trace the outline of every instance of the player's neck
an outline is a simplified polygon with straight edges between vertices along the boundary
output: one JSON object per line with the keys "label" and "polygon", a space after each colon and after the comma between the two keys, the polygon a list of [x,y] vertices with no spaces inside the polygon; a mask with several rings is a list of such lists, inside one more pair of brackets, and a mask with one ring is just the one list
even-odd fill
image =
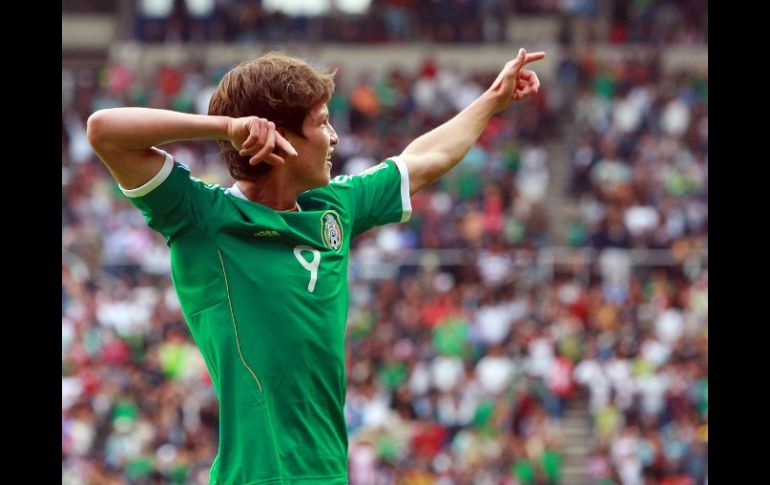
{"label": "player's neck", "polygon": [[296,200],[298,195],[286,188],[285,184],[281,184],[279,180],[262,181],[258,182],[239,180],[236,184],[245,197],[249,200],[266,206],[278,211],[296,210],[297,206]]}

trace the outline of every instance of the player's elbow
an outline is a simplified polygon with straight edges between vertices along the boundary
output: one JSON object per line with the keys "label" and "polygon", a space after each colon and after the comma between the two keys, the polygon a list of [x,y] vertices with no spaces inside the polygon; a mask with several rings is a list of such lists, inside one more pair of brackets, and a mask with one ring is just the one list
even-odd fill
{"label": "player's elbow", "polygon": [[104,109],[95,112],[88,117],[86,129],[87,138],[91,146],[98,152],[100,147],[103,147],[107,141],[109,137],[110,113],[110,109]]}

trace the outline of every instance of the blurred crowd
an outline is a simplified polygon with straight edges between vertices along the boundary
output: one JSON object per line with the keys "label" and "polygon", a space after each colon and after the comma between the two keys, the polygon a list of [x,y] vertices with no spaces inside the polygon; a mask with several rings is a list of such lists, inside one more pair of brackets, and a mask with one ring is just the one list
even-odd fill
{"label": "blurred crowd", "polygon": [[568,243],[573,247],[670,249],[677,260],[685,261],[707,249],[708,223],[708,86],[706,73],[678,73],[662,77],[656,58],[629,60],[600,67],[589,57],[568,56],[562,60],[557,70],[558,94],[571,101],[556,108],[570,121],[564,136],[568,145],[570,172],[569,193],[576,204],[566,210]]}
{"label": "blurred crowd", "polygon": [[[576,403],[586,409],[587,449],[579,465],[592,484],[702,484],[707,477],[708,381],[707,161],[707,77],[694,74],[663,75],[653,58],[602,65],[586,53],[569,52],[560,61],[556,77],[533,99],[494,118],[478,143],[448,176],[413,197],[413,218],[408,224],[384,226],[355,240],[350,273],[351,301],[347,345],[349,379],[346,414],[350,437],[350,484],[560,484],[571,451],[565,410]],[[151,231],[90,150],[85,135],[85,118],[96,109],[126,105],[160,107],[205,114],[211,92],[227,66],[212,70],[196,64],[141,71],[114,63],[101,70],[64,69],[62,75],[62,483],[205,483],[217,440],[217,409],[214,390],[200,354],[192,343],[170,282],[168,251],[161,236]],[[427,59],[416,71],[393,71],[382,77],[346,78],[343,65],[329,111],[341,141],[334,153],[334,173],[356,173],[401,150],[412,140],[468,104],[494,79],[496,72],[460,73]],[[176,143],[166,147],[205,182],[231,184],[213,143]],[[566,245],[597,255],[589,265],[576,259],[543,274],[538,255],[557,241],[553,213],[567,220]],[[549,211],[549,188],[554,162],[568,165],[570,203]],[[669,256],[664,262],[643,264],[628,249],[659,249]],[[569,160],[548,160],[556,143],[566,144]],[[633,2],[660,9],[672,2]]]}
{"label": "blurred crowd", "polygon": [[[129,13],[133,38],[143,42],[234,42],[238,43],[308,41],[372,43],[421,41],[462,43],[475,42],[506,42],[512,34],[511,20],[527,22],[528,15],[546,15],[557,17],[560,23],[559,40],[566,44],[590,42],[665,44],[708,44],[708,0],[616,0],[609,2],[590,0],[386,0],[357,1],[329,0],[303,3],[256,0],[134,0]],[[119,13],[118,5],[94,0],[69,0],[63,2],[63,13],[95,12]]]}
{"label": "blurred crowd", "polygon": [[[384,281],[377,285],[355,284],[349,331],[350,372],[347,411],[351,444],[351,483],[532,484],[560,484],[568,444],[587,448],[582,467],[591,484],[703,483],[707,472],[708,381],[707,376],[707,274],[703,271],[694,282],[663,268],[640,272],[629,279],[629,293],[624,299],[608,293],[600,278],[585,285],[568,273],[548,283],[525,284],[517,281],[485,282],[478,264],[467,263],[451,268],[422,267],[394,282]],[[568,443],[565,405],[587,394],[591,438],[586,442]]]}

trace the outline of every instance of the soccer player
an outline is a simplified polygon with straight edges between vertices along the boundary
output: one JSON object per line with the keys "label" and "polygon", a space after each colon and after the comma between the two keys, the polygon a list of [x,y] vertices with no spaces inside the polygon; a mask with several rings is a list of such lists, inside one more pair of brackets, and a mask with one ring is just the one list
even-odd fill
{"label": "soccer player", "polygon": [[[87,120],[88,140],[128,197],[142,211],[150,227],[162,234],[170,247],[172,280],[185,318],[212,377],[220,407],[218,454],[209,473],[211,484],[347,484],[347,438],[343,412],[346,390],[344,341],[348,302],[347,268],[351,239],[376,225],[409,220],[411,212],[410,196],[435,180],[462,160],[494,114],[538,91],[540,84],[536,73],[523,67],[546,56],[541,52],[527,54],[523,48],[504,67],[490,88],[455,117],[411,142],[404,151],[357,175],[331,178],[331,154],[339,140],[330,122],[327,105],[333,90],[333,73],[322,73],[301,60],[273,54],[236,66],[224,76],[211,100],[207,116],[152,109],[120,108],[97,111]],[[192,178],[187,167],[156,146],[175,141],[217,139],[227,168],[237,183],[227,189]]]}

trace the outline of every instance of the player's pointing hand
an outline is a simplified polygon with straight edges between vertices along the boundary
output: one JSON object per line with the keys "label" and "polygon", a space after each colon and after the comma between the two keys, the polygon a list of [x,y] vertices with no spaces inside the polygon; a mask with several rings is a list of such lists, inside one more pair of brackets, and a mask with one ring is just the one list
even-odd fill
{"label": "player's pointing hand", "polygon": [[528,64],[545,58],[545,53],[541,52],[527,53],[525,49],[520,48],[517,57],[507,62],[490,88],[490,91],[494,94],[498,101],[496,112],[502,111],[510,105],[511,101],[524,99],[539,90],[540,83],[538,78],[534,71],[522,69]]}
{"label": "player's pointing hand", "polygon": [[255,165],[263,161],[270,164],[279,165],[285,163],[285,159],[281,152],[273,153],[276,147],[280,149],[288,156],[297,156],[297,152],[287,140],[277,131],[274,123],[264,118],[250,116],[231,120],[228,129],[228,134],[231,142],[241,156],[250,156],[249,165]]}

